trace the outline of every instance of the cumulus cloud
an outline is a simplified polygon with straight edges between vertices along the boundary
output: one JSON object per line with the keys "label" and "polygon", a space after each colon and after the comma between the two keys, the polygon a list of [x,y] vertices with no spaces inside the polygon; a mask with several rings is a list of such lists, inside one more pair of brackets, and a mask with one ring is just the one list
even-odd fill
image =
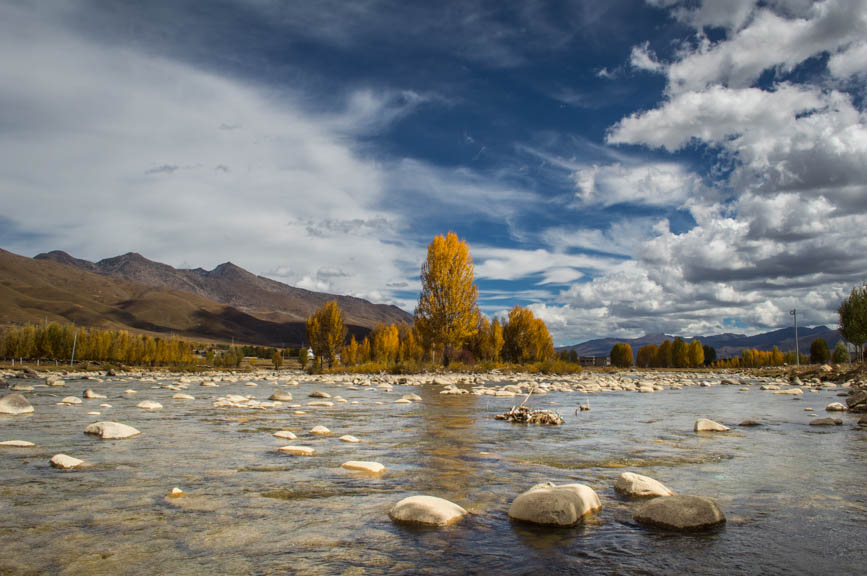
{"label": "cumulus cloud", "polygon": [[583,204],[596,203],[607,206],[625,203],[652,205],[674,205],[682,203],[688,197],[700,194],[703,187],[701,178],[680,164],[674,163],[648,163],[628,165],[618,163],[603,165],[594,165],[576,170],[573,176],[578,191],[576,196]]}
{"label": "cumulus cloud", "polygon": [[663,66],[657,59],[655,53],[649,48],[649,42],[645,42],[644,44],[632,47],[630,58],[630,65],[634,68],[641,70],[653,72],[658,72],[662,70]]}

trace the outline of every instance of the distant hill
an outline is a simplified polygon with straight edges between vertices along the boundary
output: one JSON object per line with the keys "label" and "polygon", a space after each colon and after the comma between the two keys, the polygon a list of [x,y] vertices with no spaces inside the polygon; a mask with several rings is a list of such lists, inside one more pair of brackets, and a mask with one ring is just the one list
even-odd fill
{"label": "distant hill", "polygon": [[[718,358],[726,358],[740,355],[744,349],[755,349],[767,351],[776,346],[782,351],[795,350],[794,326],[751,336],[728,333],[690,338],[682,338],[686,341],[697,339],[704,345],[712,346],[716,350]],[[561,348],[557,350],[575,350],[579,356],[608,356],[614,344],[621,342],[629,344],[636,355],[640,347],[653,344],[658,345],[665,340],[674,340],[675,335],[650,334],[634,339],[603,338]],[[831,349],[842,339],[838,331],[824,326],[819,326],[812,328],[798,327],[798,338],[800,353],[809,354],[810,344],[817,338],[822,337]]]}
{"label": "distant hill", "polygon": [[254,275],[230,263],[223,264],[212,270],[179,270],[132,253],[94,263],[57,251],[27,258],[0,249],[0,324],[33,321],[72,321],[82,325],[177,334],[187,337],[270,345],[300,346],[305,340],[305,318],[326,301],[336,298],[344,312],[351,332],[362,335],[378,322],[389,323],[411,320],[411,315],[394,306],[372,304],[362,299],[307,291]]}

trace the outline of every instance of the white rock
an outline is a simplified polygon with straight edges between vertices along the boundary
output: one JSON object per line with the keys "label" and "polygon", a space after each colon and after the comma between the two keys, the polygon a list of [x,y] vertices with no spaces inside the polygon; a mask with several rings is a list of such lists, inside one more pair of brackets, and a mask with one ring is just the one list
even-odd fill
{"label": "white rock", "polygon": [[416,394],[412,393],[408,394],[406,394],[401,397],[401,399],[410,400],[408,401],[414,402],[418,402],[422,401],[422,397]]}
{"label": "white rock", "polygon": [[418,495],[405,498],[394,505],[389,512],[390,517],[394,522],[399,522],[440,526],[446,526],[463,518],[468,513],[465,509],[445,499],[424,495]]}
{"label": "white rock", "polygon": [[803,395],[803,390],[800,388],[790,388],[792,389],[778,390],[774,391],[774,395]]}
{"label": "white rock", "polygon": [[338,440],[349,443],[359,443],[362,441],[357,438],[351,435],[345,435],[338,438]]}
{"label": "white rock", "polygon": [[314,455],[315,451],[312,447],[293,445],[279,447],[279,451],[286,454],[301,456],[309,456]]}
{"label": "white rock", "polygon": [[395,404],[411,404],[413,403],[409,400],[401,398],[394,401]]}
{"label": "white rock", "polygon": [[63,398],[60,402],[61,404],[72,405],[78,405],[82,404],[82,400],[77,397],[70,396]]}
{"label": "white rock", "polygon": [[273,432],[273,436],[277,438],[293,440],[297,439],[297,436],[293,432],[289,431],[278,431],[274,433]]}
{"label": "white rock", "polygon": [[672,491],[656,480],[647,476],[642,475],[629,472],[626,472],[619,475],[614,487],[616,491],[627,496],[634,497],[646,497],[669,496],[674,494]]}
{"label": "white rock", "polygon": [[16,440],[11,440],[5,441],[0,442],[0,446],[22,448],[33,447],[36,445],[33,443],[28,441]]}
{"label": "white rock", "polygon": [[50,466],[61,469],[72,469],[84,464],[84,461],[64,454],[57,454],[50,459]]}
{"label": "white rock", "polygon": [[130,426],[116,422],[105,421],[89,424],[85,429],[83,433],[88,434],[98,435],[103,439],[107,440],[116,439],[123,439],[132,437],[140,434],[140,431]]}
{"label": "white rock", "polygon": [[368,472],[374,474],[378,474],[383,472],[387,469],[381,463],[369,461],[349,461],[342,464],[343,468]]}
{"label": "white rock", "polygon": [[172,498],[176,498],[184,496],[186,494],[180,488],[176,487],[174,487],[168,495],[168,497]]}
{"label": "white rock", "polygon": [[0,398],[0,414],[16,415],[33,413],[34,409],[25,396],[18,394],[11,394]]}
{"label": "white rock", "polygon": [[98,416],[102,414],[98,411],[90,411],[86,413],[88,414],[86,415],[93,416]]}
{"label": "white rock", "polygon": [[148,400],[140,402],[137,406],[137,408],[148,410],[156,410],[163,409],[162,404],[154,401]]}
{"label": "white rock", "polygon": [[331,431],[326,427],[321,425],[317,425],[310,431],[312,434],[319,435],[326,435],[331,433]]}
{"label": "white rock", "polygon": [[694,432],[725,432],[730,430],[730,428],[711,420],[702,418],[696,421],[694,427]]}
{"label": "white rock", "polygon": [[313,391],[308,395],[309,397],[320,398],[331,398],[331,396],[329,393],[320,391]]}
{"label": "white rock", "polygon": [[334,405],[334,403],[329,401],[313,401],[308,403],[308,406],[315,407],[329,407]]}
{"label": "white rock", "polygon": [[845,411],[848,409],[842,403],[836,402],[835,402],[828,404],[826,407],[826,411]]}
{"label": "white rock", "polygon": [[137,394],[137,391],[132,389],[128,389],[124,391],[124,394],[129,395],[133,395]]}
{"label": "white rock", "polygon": [[196,400],[194,399],[196,398],[191,395],[184,393],[177,393],[172,396],[173,399],[178,400]]}
{"label": "white rock", "polygon": [[601,503],[595,492],[590,487],[583,484],[570,484],[557,486],[549,482],[537,485],[518,496],[513,502],[509,509],[508,514],[510,518],[542,525],[565,526],[572,526],[581,521],[583,517],[601,509]]}
{"label": "white rock", "polygon": [[99,405],[99,407],[105,409],[112,408],[112,405],[110,404],[104,403]]}
{"label": "white rock", "polygon": [[288,392],[277,390],[269,396],[269,400],[275,401],[288,402],[293,400],[292,394]]}
{"label": "white rock", "polygon": [[105,399],[107,395],[100,394],[95,392],[91,389],[87,388],[83,393],[83,397],[87,399]]}

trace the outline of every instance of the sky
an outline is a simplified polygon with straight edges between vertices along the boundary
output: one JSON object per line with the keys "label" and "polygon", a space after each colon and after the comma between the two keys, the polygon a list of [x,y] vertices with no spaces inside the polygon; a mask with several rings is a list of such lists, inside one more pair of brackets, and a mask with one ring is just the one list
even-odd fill
{"label": "sky", "polygon": [[867,0],[625,0],[556,2],[325,0],[315,2],[266,0],[0,2],[0,247],[29,257],[55,248],[92,261],[131,252],[178,267],[209,269],[226,261],[290,285],[397,305],[412,313],[418,299],[420,266],[432,237],[452,230],[471,245],[481,310],[491,318],[520,303],[545,320],[557,345],[662,332],[690,337],[724,332],[755,333],[791,325],[790,309],[798,309],[799,325],[836,324],[839,301],[867,276]]}

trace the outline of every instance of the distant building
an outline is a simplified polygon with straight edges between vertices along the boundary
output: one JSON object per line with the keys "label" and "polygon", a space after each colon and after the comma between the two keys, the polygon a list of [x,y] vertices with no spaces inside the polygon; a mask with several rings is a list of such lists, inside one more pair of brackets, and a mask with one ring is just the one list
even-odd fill
{"label": "distant building", "polygon": [[606,366],[610,366],[610,358],[606,356],[604,357],[583,356],[579,357],[580,366],[595,366],[599,367]]}

